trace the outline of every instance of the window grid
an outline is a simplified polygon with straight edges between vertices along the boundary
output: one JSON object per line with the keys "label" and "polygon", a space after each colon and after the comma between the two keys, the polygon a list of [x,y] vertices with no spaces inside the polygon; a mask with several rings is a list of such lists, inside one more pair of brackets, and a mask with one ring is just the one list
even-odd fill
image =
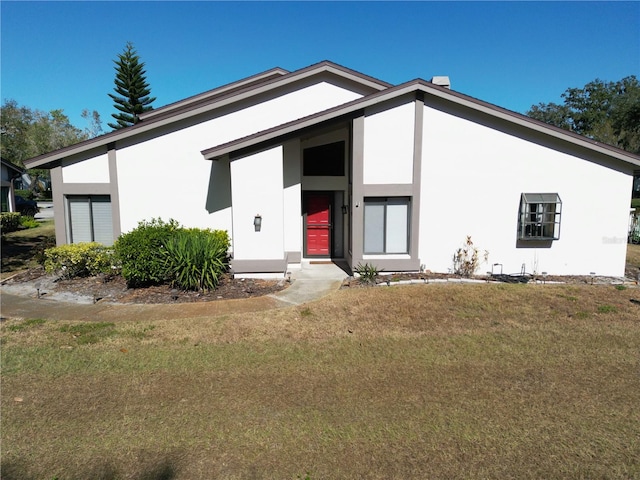
{"label": "window grid", "polygon": [[560,236],[560,224],[562,203],[558,193],[523,193],[521,196],[518,238],[522,240],[558,240]]}

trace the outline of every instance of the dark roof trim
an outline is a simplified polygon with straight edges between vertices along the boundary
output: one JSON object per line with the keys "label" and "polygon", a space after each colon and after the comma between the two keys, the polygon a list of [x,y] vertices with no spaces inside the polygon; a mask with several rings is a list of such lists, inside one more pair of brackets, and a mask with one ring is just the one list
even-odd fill
{"label": "dark roof trim", "polygon": [[417,79],[367,96],[339,106],[230,142],[207,149],[201,152],[205,159],[214,160],[228,154],[262,143],[272,141],[280,137],[289,135],[298,130],[308,128],[314,125],[357,112],[370,106],[408,94],[417,94],[421,92],[489,115],[524,127],[598,152],[618,159],[640,167],[640,156],[606,144],[601,143],[517,113],[431,83],[421,79]]}
{"label": "dark roof trim", "polygon": [[21,174],[24,172],[24,169],[4,159],[0,158],[0,162],[4,165],[9,169]]}
{"label": "dark roof trim", "polygon": [[254,86],[284,75],[291,72],[277,67],[261,73],[216,88],[175,102],[147,112],[142,113],[139,117],[143,121],[179,108],[187,107],[196,103],[201,103],[221,94],[230,92],[234,90],[249,86]]}
{"label": "dark roof trim", "polygon": [[384,90],[391,85],[347,68],[327,61],[323,62],[255,84],[249,84],[217,94],[210,94],[207,100],[198,101],[180,106],[174,106],[168,110],[133,126],[118,130],[25,161],[25,165],[29,168],[45,167],[66,157],[83,153],[90,150],[106,146],[111,143],[121,140],[182,120],[217,109],[222,107],[323,73],[330,73],[374,90]]}

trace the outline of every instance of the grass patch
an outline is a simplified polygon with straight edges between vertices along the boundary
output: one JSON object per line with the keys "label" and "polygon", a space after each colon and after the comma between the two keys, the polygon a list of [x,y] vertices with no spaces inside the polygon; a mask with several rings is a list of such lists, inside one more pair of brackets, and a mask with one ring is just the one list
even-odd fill
{"label": "grass patch", "polygon": [[599,305],[597,308],[597,312],[600,313],[615,313],[618,311],[617,310],[614,306],[608,305],[604,304],[606,305]]}
{"label": "grass patch", "polygon": [[9,331],[16,332],[21,331],[37,326],[44,324],[46,321],[43,319],[28,319],[19,323],[11,325],[7,327]]}
{"label": "grass patch", "polygon": [[60,328],[60,332],[70,334],[79,345],[92,344],[97,343],[116,334],[115,324],[110,322],[98,322],[94,323],[84,323],[65,325]]}
{"label": "grass patch", "polygon": [[637,272],[640,267],[640,244],[627,244],[627,255],[626,260],[628,265]]}
{"label": "grass patch", "polygon": [[16,231],[5,234],[2,234],[1,265],[1,277],[5,278],[25,269],[37,266],[38,264],[34,257],[40,256],[44,249],[55,245],[55,226],[53,220],[47,220],[39,223],[36,227]]}
{"label": "grass patch", "polygon": [[[2,350],[2,478],[308,478],[533,478],[640,478],[637,354],[639,349],[638,308],[628,300],[640,296],[634,288],[612,294],[610,286],[422,285],[384,289],[343,290],[328,296],[310,306],[212,318],[105,323],[69,322],[62,326],[52,321],[21,330],[4,329],[9,341]],[[69,339],[106,333],[99,341],[68,349]],[[605,307],[612,307],[605,320],[597,315]],[[23,323],[9,320],[7,326]]]}

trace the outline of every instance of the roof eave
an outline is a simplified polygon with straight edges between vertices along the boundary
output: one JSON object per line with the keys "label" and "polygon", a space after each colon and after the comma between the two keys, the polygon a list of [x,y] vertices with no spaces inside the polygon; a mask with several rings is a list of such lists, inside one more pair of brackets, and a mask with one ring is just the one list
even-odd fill
{"label": "roof eave", "polygon": [[194,102],[196,106],[172,106],[172,112],[159,112],[156,116],[129,127],[111,132],[96,138],[87,140],[25,161],[25,165],[29,168],[47,167],[54,164],[64,158],[91,150],[104,147],[111,143],[125,139],[148,131],[155,128],[160,127],[220,108],[238,101],[265,93],[276,88],[282,87],[324,72],[329,72],[378,91],[383,91],[391,85],[389,84],[339,65],[328,61],[324,61],[296,71],[288,73],[277,78],[239,90],[234,89],[232,93],[224,94],[210,103],[204,103]]}
{"label": "roof eave", "polygon": [[220,95],[231,90],[238,89],[248,85],[255,85],[287,74],[291,72],[279,67],[271,69],[235,82],[230,83],[186,98],[163,106],[159,108],[142,113],[139,117],[142,120],[146,120],[179,108],[183,108],[191,104],[206,101],[208,98]]}
{"label": "roof eave", "polygon": [[297,130],[301,130],[357,111],[383,101],[387,101],[412,92],[421,91],[426,94],[453,102],[457,104],[530,129],[580,146],[640,167],[640,156],[612,146],[598,142],[565,130],[544,123],[521,114],[476,99],[440,86],[434,85],[421,79],[417,79],[406,83],[347,103],[282,125],[250,136],[203,150],[201,153],[206,160],[214,160],[255,145],[271,141],[283,136],[290,135]]}

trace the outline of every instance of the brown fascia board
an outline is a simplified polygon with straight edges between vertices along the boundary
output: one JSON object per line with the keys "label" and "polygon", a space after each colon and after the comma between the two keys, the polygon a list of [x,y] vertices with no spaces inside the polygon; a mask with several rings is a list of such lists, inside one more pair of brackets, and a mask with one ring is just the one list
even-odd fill
{"label": "brown fascia board", "polygon": [[431,95],[524,127],[598,152],[618,159],[636,166],[640,166],[640,156],[545,123],[520,114],[431,83],[421,79],[417,79],[397,86],[300,119],[230,142],[200,151],[206,160],[216,160],[228,154],[267,142],[272,142],[278,138],[288,136],[299,130],[305,129],[341,117],[351,115],[368,107],[408,94],[420,91],[427,95]]}
{"label": "brown fascia board", "polygon": [[142,120],[146,120],[155,116],[166,113],[173,110],[208,100],[214,97],[240,89],[244,87],[254,86],[284,75],[291,72],[278,67],[260,73],[213,89],[169,104],[156,109],[145,112],[138,117]]}
{"label": "brown fascia board", "polygon": [[204,103],[198,103],[180,107],[174,107],[172,111],[166,112],[132,126],[105,134],[25,161],[27,168],[47,167],[66,157],[82,153],[92,149],[104,147],[119,140],[125,139],[171,123],[186,119],[272,90],[316,75],[329,72],[377,91],[388,89],[391,85],[347,68],[328,61],[324,61],[313,65],[251,86],[228,91],[209,99]]}
{"label": "brown fascia board", "polygon": [[12,170],[18,173],[23,173],[24,169],[16,165],[11,162],[4,159],[0,158],[0,163],[6,166],[7,168]]}
{"label": "brown fascia board", "polygon": [[306,76],[308,72],[315,73],[319,69],[325,68],[329,71],[340,72],[340,75],[358,83],[362,83],[376,90],[381,90],[391,87],[392,85],[380,80],[355,71],[326,60],[298,70],[291,72],[278,67],[244,79],[179,101],[160,108],[143,113],[139,118],[142,120],[165,114],[176,109],[186,109],[198,104],[203,104],[208,102],[216,97],[246,88],[252,88],[264,83],[268,83],[271,81],[276,81],[281,77],[288,74],[294,74],[300,76]]}
{"label": "brown fascia board", "polygon": [[230,102],[223,103],[227,98],[232,98],[236,101],[242,100],[248,97],[264,93],[276,88],[300,81],[324,73],[328,73],[364,86],[374,91],[385,90],[393,85],[386,83],[328,61],[324,61],[315,64],[254,86],[245,87],[234,91],[225,93],[218,97],[214,97],[202,102],[194,103],[176,109],[163,115],[158,115],[154,120],[169,118],[183,119],[187,117],[200,114],[210,110],[212,105],[221,106]]}

